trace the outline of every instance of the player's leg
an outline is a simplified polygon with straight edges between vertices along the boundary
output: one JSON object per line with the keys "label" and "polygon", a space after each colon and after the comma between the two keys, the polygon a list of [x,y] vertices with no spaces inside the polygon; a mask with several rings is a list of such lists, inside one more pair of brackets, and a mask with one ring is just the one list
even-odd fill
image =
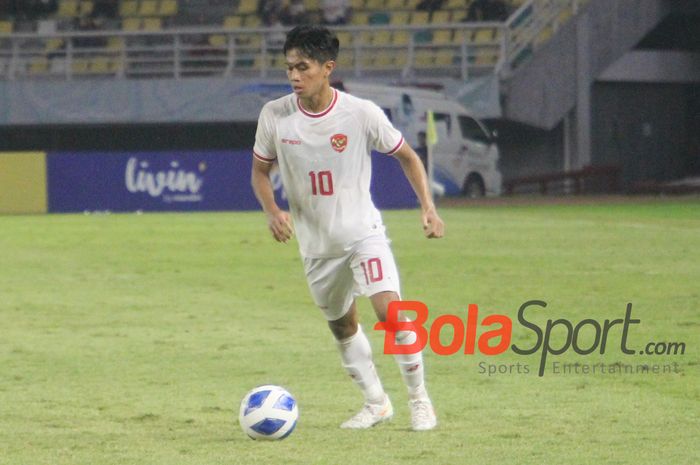
{"label": "player's leg", "polygon": [[[409,399],[413,400],[428,397],[425,386],[424,373],[424,367],[422,351],[410,354],[396,354],[394,357],[399,366],[403,379],[408,391]],[[375,313],[380,321],[386,321],[386,316],[389,303],[400,299],[398,293],[391,291],[382,291],[369,296]],[[399,345],[407,345],[416,342],[416,333],[412,331],[399,331],[396,335],[396,343]],[[406,321],[409,319],[401,316],[402,321]]]}
{"label": "player's leg", "polygon": [[[409,395],[409,407],[411,415],[412,428],[417,431],[431,430],[436,426],[437,421],[433,406],[425,386],[424,375],[424,367],[422,351],[411,354],[398,354],[394,355],[400,370]],[[391,291],[382,291],[369,296],[379,321],[385,321],[389,302],[400,299],[398,293]],[[413,344],[416,340],[416,334],[412,331],[399,331],[396,335],[396,344]]]}
{"label": "player's leg", "polygon": [[[369,297],[377,317],[380,321],[385,321],[389,303],[400,298],[400,286],[398,272],[395,261],[387,240],[383,238],[377,239],[373,238],[358,247],[354,266],[355,278],[363,293]],[[425,386],[423,357],[421,351],[413,354],[398,354],[394,356],[409,394],[409,405],[411,412],[413,430],[428,430],[434,428],[436,424],[436,419],[432,405]],[[413,344],[417,337],[414,331],[401,331],[396,334],[396,344]]]}
{"label": "player's leg", "polygon": [[365,404],[359,412],[341,425],[341,428],[356,429],[365,429],[392,418],[393,414],[393,408],[377,374],[373,361],[371,345],[358,321],[354,299],[347,312],[340,319],[328,322],[330,328],[336,338],[337,344],[341,357],[343,366],[355,383],[361,390],[365,398]]}
{"label": "player's leg", "polygon": [[354,278],[348,264],[348,259],[305,259],[304,262],[310,290],[315,301],[328,321],[328,325],[336,340],[343,366],[365,397],[365,405],[360,412],[340,426],[344,428],[364,429],[393,417],[393,409],[389,400],[384,391],[373,363],[371,346],[358,321],[354,298]]}

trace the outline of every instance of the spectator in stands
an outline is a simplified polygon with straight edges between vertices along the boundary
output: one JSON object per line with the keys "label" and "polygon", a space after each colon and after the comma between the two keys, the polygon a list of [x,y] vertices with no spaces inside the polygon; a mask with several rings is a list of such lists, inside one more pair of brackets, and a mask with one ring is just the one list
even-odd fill
{"label": "spectator in stands", "polygon": [[281,19],[283,24],[289,26],[294,26],[308,23],[309,21],[308,14],[303,0],[291,0],[283,9]]}
{"label": "spectator in stands", "polygon": [[269,27],[277,23],[281,17],[284,6],[282,0],[258,0],[257,12],[258,16],[261,20],[262,24]]}
{"label": "spectator in stands", "polygon": [[53,14],[57,12],[58,8],[58,4],[57,0],[35,0],[35,8],[40,16],[48,16]]}
{"label": "spectator in stands", "polygon": [[113,19],[117,18],[118,8],[118,0],[95,0],[92,15],[94,17],[102,17],[108,19]]}
{"label": "spectator in stands", "polygon": [[274,48],[281,48],[285,41],[286,35],[284,26],[281,20],[273,10],[266,17],[264,24],[267,27],[271,29],[271,31],[267,33],[266,38],[268,45]]}
{"label": "spectator in stands", "polygon": [[503,0],[474,0],[470,5],[466,17],[461,21],[505,21],[508,17],[508,8]]}
{"label": "spectator in stands", "polygon": [[351,9],[349,0],[322,0],[321,7],[323,24],[328,25],[343,25],[348,24],[351,14]]}
{"label": "spectator in stands", "polygon": [[441,9],[443,5],[445,0],[422,0],[417,4],[416,9],[422,11],[433,12]]}
{"label": "spectator in stands", "polygon": [[14,0],[0,0],[0,18],[4,18],[6,17],[13,16],[15,12]]}
{"label": "spectator in stands", "polygon": [[58,4],[57,0],[30,0],[28,1],[16,1],[12,2],[14,5],[14,11],[20,19],[34,20],[39,18],[48,16],[56,12],[58,8]]}
{"label": "spectator in stands", "polygon": [[[107,38],[100,36],[88,36],[82,37],[83,36],[73,38],[73,43],[75,47],[95,48],[107,46]],[[90,17],[82,17],[77,20],[76,30],[81,32],[96,31],[101,30],[101,20]]]}

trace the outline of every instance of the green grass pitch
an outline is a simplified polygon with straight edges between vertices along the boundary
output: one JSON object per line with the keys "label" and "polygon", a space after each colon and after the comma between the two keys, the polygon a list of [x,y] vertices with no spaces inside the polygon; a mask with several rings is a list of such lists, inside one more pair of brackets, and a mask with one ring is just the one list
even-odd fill
{"label": "green grass pitch", "polygon": [[[640,323],[631,328],[627,345],[636,349],[651,341],[685,342],[685,355],[655,357],[620,353],[618,333],[610,338],[606,354],[550,356],[549,362],[678,364],[681,373],[601,374],[536,374],[539,356],[518,356],[509,351],[497,356],[426,353],[428,383],[439,417],[439,428],[429,433],[411,433],[404,389],[393,357],[382,354],[383,333],[371,330],[374,319],[366,299],[359,308],[375,352],[376,363],[397,412],[392,422],[367,431],[343,431],[337,426],[360,407],[362,398],[342,369],[330,332],[308,293],[295,243],[280,245],[270,239],[262,213],[24,216],[0,217],[0,465],[67,464],[435,464],[700,464],[700,202],[693,199],[593,205],[442,208],[448,236],[439,242],[423,239],[417,210],[384,212],[401,274],[404,298],[421,300],[430,307],[430,322],[439,314],[452,313],[465,317],[468,303],[478,303],[481,317],[498,312],[516,320],[518,306],[530,299],[546,300],[548,308],[533,313],[538,325],[555,318],[604,320],[623,317],[628,301]],[[298,399],[301,417],[296,431],[283,442],[254,442],[242,433],[236,421],[239,401],[249,389],[264,382],[285,385]],[[481,362],[496,365],[529,364],[530,373],[484,374],[478,369]],[[513,343],[533,342],[532,333],[514,326]]]}

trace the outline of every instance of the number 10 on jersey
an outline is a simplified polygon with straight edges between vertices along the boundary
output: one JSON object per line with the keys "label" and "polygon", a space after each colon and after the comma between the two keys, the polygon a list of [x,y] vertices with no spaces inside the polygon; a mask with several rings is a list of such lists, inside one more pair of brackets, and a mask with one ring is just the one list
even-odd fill
{"label": "number 10 on jersey", "polygon": [[312,195],[319,195],[328,196],[333,195],[333,186],[332,171],[321,171],[317,172],[311,171],[308,173],[311,180],[312,190]]}

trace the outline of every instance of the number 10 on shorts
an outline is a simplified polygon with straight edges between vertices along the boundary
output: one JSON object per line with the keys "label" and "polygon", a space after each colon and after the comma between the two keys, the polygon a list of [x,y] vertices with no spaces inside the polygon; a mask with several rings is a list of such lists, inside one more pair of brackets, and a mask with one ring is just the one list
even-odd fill
{"label": "number 10 on shorts", "polygon": [[361,263],[360,264],[363,270],[365,279],[367,285],[383,280],[383,274],[382,269],[381,262],[379,258],[373,258]]}

